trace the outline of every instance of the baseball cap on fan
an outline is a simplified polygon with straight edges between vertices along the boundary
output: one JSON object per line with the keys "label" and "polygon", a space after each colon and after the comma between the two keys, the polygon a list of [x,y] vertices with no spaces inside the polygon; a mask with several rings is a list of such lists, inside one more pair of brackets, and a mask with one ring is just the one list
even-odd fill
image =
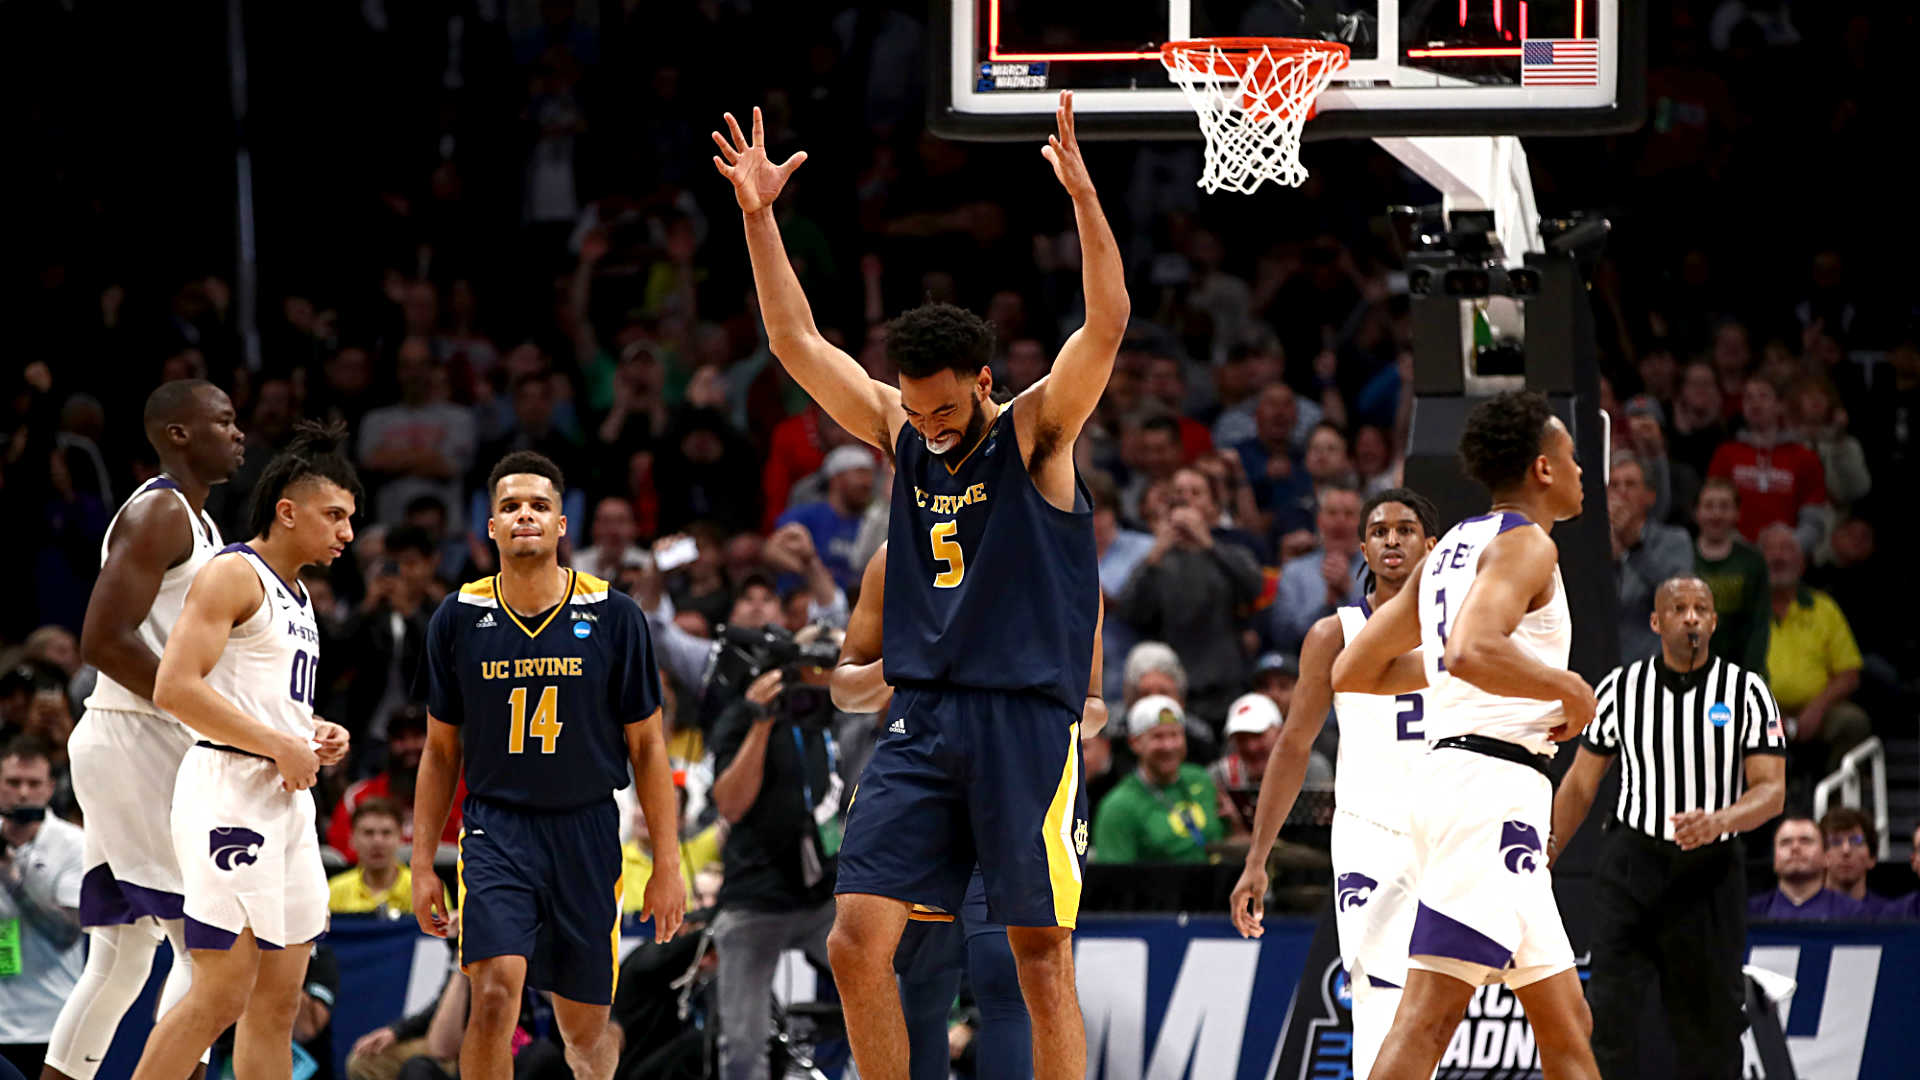
{"label": "baseball cap on fan", "polygon": [[1154,727],[1163,724],[1170,724],[1184,728],[1184,711],[1178,702],[1166,695],[1148,695],[1137,700],[1127,711],[1127,734],[1129,738],[1143,734]]}
{"label": "baseball cap on fan", "polygon": [[1256,692],[1243,695],[1234,701],[1229,710],[1224,732],[1228,736],[1236,734],[1258,734],[1282,725],[1283,719],[1277,704],[1265,694]]}
{"label": "baseball cap on fan", "polygon": [[872,453],[863,447],[850,445],[837,448],[826,456],[820,470],[824,478],[831,479],[852,470],[861,468],[874,469],[874,459]]}

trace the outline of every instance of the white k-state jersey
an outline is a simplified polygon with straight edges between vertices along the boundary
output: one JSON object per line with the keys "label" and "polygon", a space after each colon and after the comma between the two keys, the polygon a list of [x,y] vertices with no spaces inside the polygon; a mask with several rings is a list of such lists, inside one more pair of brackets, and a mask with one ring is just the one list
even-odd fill
{"label": "white k-state jersey", "polygon": [[[1444,653],[1450,619],[1460,610],[1478,576],[1481,556],[1494,538],[1514,528],[1533,527],[1525,516],[1511,512],[1493,512],[1456,523],[1431,551],[1419,577],[1419,613],[1424,665],[1428,676],[1429,740],[1474,733],[1515,743],[1535,753],[1551,754],[1550,730],[1564,720],[1559,703],[1491,694],[1445,672]],[[1545,605],[1524,615],[1509,638],[1518,648],[1549,667],[1566,669],[1570,653],[1572,628],[1564,586],[1556,563],[1553,580],[1553,596]]]}
{"label": "white k-state jersey", "polygon": [[[1397,695],[1339,692],[1332,696],[1340,733],[1335,774],[1336,808],[1396,832],[1410,832],[1411,803],[1407,800],[1411,779],[1427,751],[1425,691]],[[1373,611],[1364,598],[1360,603],[1336,609],[1346,643],[1351,643],[1359,634]]]}
{"label": "white k-state jersey", "polygon": [[224,650],[207,677],[208,684],[250,718],[282,732],[311,738],[315,729],[312,701],[319,655],[317,625],[307,594],[299,583],[289,586],[248,544],[232,544],[219,553],[243,558],[258,576],[266,593],[259,607],[232,630]]}
{"label": "white k-state jersey", "polygon": [[[203,511],[196,514],[174,480],[161,475],[144,483],[130,496],[110,522],[101,545],[101,563],[105,565],[114,528],[120,518],[135,501],[150,495],[178,498],[192,519],[193,549],[186,561],[165,571],[153,602],[137,630],[138,637],[158,656],[163,653],[168,635],[182,612],[187,592],[197,572],[220,551],[222,540],[213,519]],[[85,708],[144,713],[160,717],[166,716],[153,703],[100,672],[94,692],[85,700]]]}

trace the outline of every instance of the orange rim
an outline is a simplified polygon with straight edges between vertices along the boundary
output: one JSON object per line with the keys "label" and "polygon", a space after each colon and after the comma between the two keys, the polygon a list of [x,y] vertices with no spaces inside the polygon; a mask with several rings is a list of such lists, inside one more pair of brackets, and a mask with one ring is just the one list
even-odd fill
{"label": "orange rim", "polygon": [[1225,71],[1208,71],[1209,74],[1245,74],[1245,66],[1253,56],[1263,50],[1274,59],[1297,56],[1311,52],[1334,52],[1339,54],[1338,67],[1344,67],[1350,55],[1350,48],[1342,43],[1310,39],[1251,37],[1216,37],[1166,42],[1161,48],[1162,61],[1170,67],[1181,54],[1206,55],[1213,51],[1218,52],[1217,62],[1225,66]]}

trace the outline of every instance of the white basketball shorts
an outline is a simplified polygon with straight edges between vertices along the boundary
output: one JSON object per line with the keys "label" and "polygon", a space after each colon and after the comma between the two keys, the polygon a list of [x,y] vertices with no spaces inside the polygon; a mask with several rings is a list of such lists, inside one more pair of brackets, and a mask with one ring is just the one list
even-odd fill
{"label": "white basketball shorts", "polygon": [[176,720],[154,714],[106,709],[87,710],[68,743],[73,788],[85,817],[83,861],[85,868],[79,910],[83,927],[130,924],[146,919],[176,919],[182,917],[182,881],[170,827],[170,814],[180,764],[195,736]]}
{"label": "white basketball shorts", "polygon": [[1408,962],[1408,949],[1416,906],[1416,872],[1412,838],[1347,811],[1336,809],[1332,825],[1332,857],[1335,880],[1336,925],[1342,958],[1351,980],[1391,988],[1404,987]]}
{"label": "white basketball shorts", "polygon": [[315,827],[316,808],[311,791],[288,792],[273,761],[235,751],[196,746],[188,751],[180,768],[172,815],[172,836],[185,887],[186,938],[189,948],[222,949],[230,947],[240,932],[250,927],[262,947],[274,948],[314,941],[327,930],[329,895]]}
{"label": "white basketball shorts", "polygon": [[1528,766],[1465,750],[1433,749],[1416,779],[1412,835],[1417,869],[1417,902],[1410,942],[1411,966],[1486,984],[1503,981],[1515,989],[1573,966],[1574,958],[1554,897],[1545,848],[1551,825],[1552,787],[1546,776]]}

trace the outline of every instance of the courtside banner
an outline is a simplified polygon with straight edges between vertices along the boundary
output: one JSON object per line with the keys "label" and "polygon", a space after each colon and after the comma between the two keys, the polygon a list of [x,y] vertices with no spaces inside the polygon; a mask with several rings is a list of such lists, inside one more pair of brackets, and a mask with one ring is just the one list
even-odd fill
{"label": "courtside banner", "polygon": [[[1331,1080],[1350,1077],[1350,1018],[1332,930],[1305,919],[1268,919],[1263,939],[1244,942],[1223,915],[1119,917],[1083,914],[1076,943],[1079,988],[1088,1031],[1088,1080],[1184,1080],[1188,1077],[1244,1080]],[[1788,1050],[1800,1080],[1848,1080],[1913,1075],[1911,1022],[1920,1004],[1920,924],[1768,924],[1752,928],[1749,964],[1795,978],[1799,989],[1782,1007]],[[1515,996],[1499,985],[1477,991],[1438,1071],[1442,1080],[1507,1080],[1540,1076],[1532,1035]],[[1745,1041],[1744,1080],[1781,1080],[1767,1072],[1751,1034]]]}
{"label": "courtside banner", "polygon": [[[1261,941],[1244,941],[1223,915],[1128,917],[1082,914],[1076,941],[1079,988],[1088,1031],[1089,1080],[1333,1080],[1350,1076],[1349,1025],[1333,932],[1312,920],[1270,918]],[[1798,988],[1781,1010],[1789,1050],[1800,1080],[1844,1080],[1912,1076],[1912,1018],[1920,1008],[1920,924],[1763,924],[1751,928],[1749,964],[1794,978]],[[434,1001],[451,959],[446,942],[421,935],[411,920],[336,916],[327,941],[339,958],[341,985],[332,1023],[337,1066],[360,1035]],[[1496,986],[1477,992],[1439,1075],[1450,1080],[1538,1076],[1531,1059],[1531,1035],[1513,995]],[[167,964],[163,947],[145,995],[125,1020],[98,1080],[127,1080],[136,1064]],[[1773,1080],[1749,1040],[1745,1080]]]}

